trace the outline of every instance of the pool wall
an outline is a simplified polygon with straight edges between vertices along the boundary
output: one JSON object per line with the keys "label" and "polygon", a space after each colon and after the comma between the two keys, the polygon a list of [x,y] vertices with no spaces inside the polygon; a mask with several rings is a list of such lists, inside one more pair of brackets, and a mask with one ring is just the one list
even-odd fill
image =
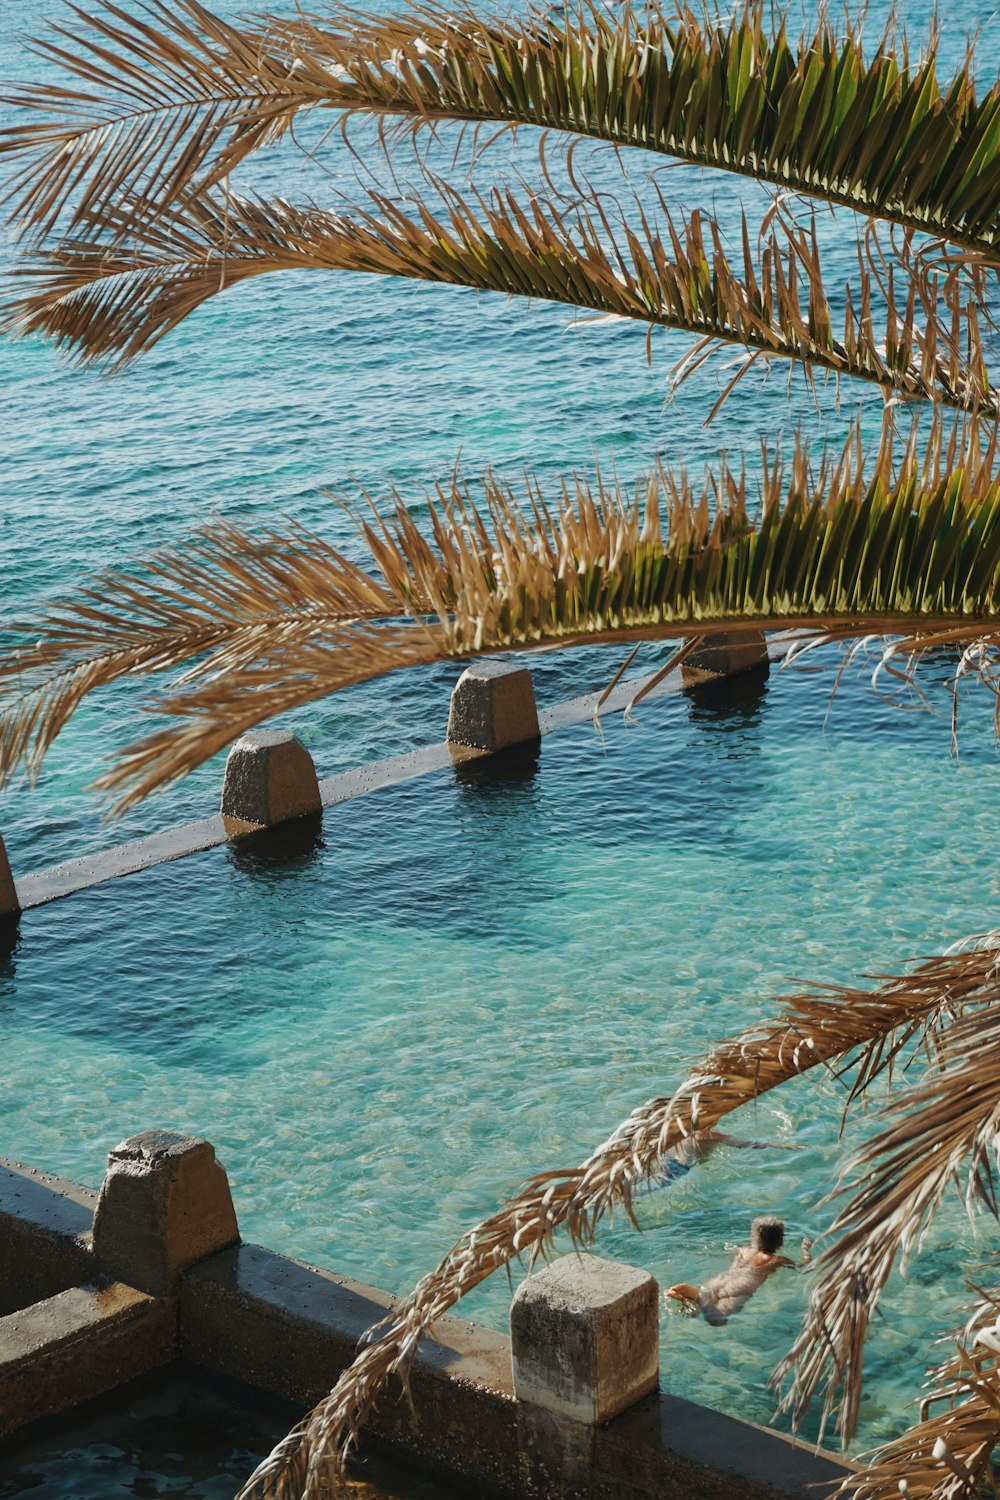
{"label": "pool wall", "polygon": [[[395,1299],[380,1290],[239,1241],[227,1178],[209,1143],[157,1129],[131,1138],[113,1150],[100,1196],[31,1167],[0,1163],[0,1437],[180,1359],[306,1408],[322,1397],[353,1358],[365,1330],[392,1311]],[[532,1386],[533,1401],[518,1397],[509,1338],[458,1318],[443,1318],[418,1354],[412,1371],[412,1406],[395,1393],[378,1408],[364,1439],[413,1466],[496,1500],[550,1496],[573,1500],[762,1499],[766,1496],[816,1496],[852,1472],[834,1457],[792,1439],[657,1390],[643,1396],[604,1424],[570,1420],[545,1407],[546,1393]],[[555,1298],[542,1325],[562,1316]],[[552,1348],[538,1351],[543,1363],[552,1363]],[[607,1265],[612,1283],[624,1268]],[[597,1277],[603,1263],[587,1256]]]}

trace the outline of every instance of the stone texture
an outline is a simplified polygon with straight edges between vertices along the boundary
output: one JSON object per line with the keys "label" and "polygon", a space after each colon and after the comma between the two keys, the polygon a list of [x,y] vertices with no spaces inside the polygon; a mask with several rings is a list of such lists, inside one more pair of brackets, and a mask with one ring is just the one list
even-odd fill
{"label": "stone texture", "polygon": [[0,837],[0,919],[17,916],[21,909],[3,839]]}
{"label": "stone texture", "polygon": [[605,1423],[658,1387],[658,1286],[647,1272],[586,1254],[564,1256],[521,1284],[512,1302],[510,1318],[514,1385],[518,1399],[577,1422]]}
{"label": "stone texture", "polygon": [[221,816],[251,825],[266,826],[320,812],[322,806],[315,766],[309,753],[299,740],[288,731],[251,731],[234,744],[227,759],[221,805]]}
{"label": "stone texture", "polygon": [[175,1324],[171,1306],[122,1284],[74,1287],[0,1319],[0,1437],[21,1426],[58,1413],[167,1363],[174,1354]]}
{"label": "stone texture", "polygon": [[180,1271],[195,1262],[239,1241],[239,1232],[227,1177],[210,1143],[164,1130],[151,1130],[129,1138],[111,1152],[94,1219],[93,1251],[101,1271],[146,1292],[161,1296],[173,1291]]}
{"label": "stone texture", "polygon": [[0,1315],[8,1314],[92,1278],[94,1269],[90,1247],[92,1222],[97,1193],[38,1170],[0,1159]]}
{"label": "stone texture", "polygon": [[[434,1337],[422,1340],[412,1369],[412,1407],[395,1391],[380,1402],[363,1434],[362,1451],[386,1449],[424,1476],[436,1475],[477,1500],[801,1500],[814,1500],[851,1474],[851,1467],[798,1441],[655,1390],[603,1426],[589,1425],[514,1399],[510,1339],[448,1316],[434,1325]],[[291,1402],[289,1422],[328,1391],[339,1372],[354,1357],[362,1332],[396,1304],[388,1294],[246,1244],[224,1249],[192,1265],[180,1275],[178,1295],[154,1299],[128,1286],[78,1286],[0,1322],[0,1426],[44,1417],[163,1363],[174,1354]],[[91,1198],[83,1189],[5,1162],[10,1179],[0,1199],[0,1250],[8,1225],[19,1223],[62,1238],[84,1256]],[[114,1152],[121,1167],[160,1160],[184,1144],[184,1138],[152,1131]],[[605,1266],[632,1281],[644,1273]],[[36,1254],[34,1237],[23,1253]]]}
{"label": "stone texture", "polygon": [[461,676],[452,694],[447,738],[450,743],[495,752],[517,744],[539,739],[540,731],[531,675],[527,669],[493,661],[485,661],[472,664]]}
{"label": "stone texture", "polygon": [[685,686],[698,686],[723,678],[755,670],[765,677],[769,674],[769,657],[764,633],[759,631],[721,632],[705,639],[681,665],[681,677]]}

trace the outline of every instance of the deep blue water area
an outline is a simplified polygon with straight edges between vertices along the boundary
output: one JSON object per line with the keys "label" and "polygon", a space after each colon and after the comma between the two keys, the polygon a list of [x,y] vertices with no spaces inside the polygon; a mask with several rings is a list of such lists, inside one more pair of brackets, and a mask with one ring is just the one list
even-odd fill
{"label": "deep blue water area", "polygon": [[[763,1015],[798,981],[845,981],[893,970],[997,922],[1000,780],[988,697],[965,694],[960,756],[952,755],[946,699],[932,690],[937,715],[900,712],[850,672],[831,707],[834,661],[818,672],[783,671],[758,696],[742,687],[715,701],[674,696],[639,705],[636,725],[579,726],[546,738],[535,761],[439,773],[334,808],[292,848],[263,844],[210,852],[24,915],[17,947],[0,968],[0,1152],[96,1185],[109,1147],[131,1132],[161,1124],[209,1137],[229,1171],[245,1236],[403,1292],[457,1237],[533,1170],[579,1162],[640,1100],[675,1087],[711,1041]],[[458,454],[469,476],[491,464],[512,478],[529,465],[548,485],[573,467],[637,478],[659,457],[700,470],[722,450],[748,457],[801,424],[811,446],[840,439],[858,412],[867,437],[878,431],[881,397],[847,386],[819,412],[800,383],[754,370],[708,429],[701,424],[728,373],[710,363],[667,404],[667,374],[684,341],[656,339],[648,368],[641,327],[574,328],[570,310],[366,277],[281,274],[215,298],[134,367],[113,378],[77,369],[37,342],[4,344],[0,534],[5,619],[31,612],[91,570],[142,555],[218,515],[255,529],[289,517],[352,549],[356,543],[331,493],[384,495],[394,482],[420,515],[426,488],[449,476]],[[821,1229],[840,1156],[838,1086],[816,1079],[765,1102],[739,1129],[803,1149],[725,1153],[641,1206],[646,1231],[603,1235],[600,1251],[649,1266],[664,1283],[708,1275],[756,1212],[781,1212],[793,1237]],[[219,798],[221,759],[113,825],[87,788],[110,754],[152,725],[139,685],[96,697],[61,736],[35,787],[13,786],[0,799],[0,830],[20,874],[211,810]],[[874,1338],[860,1442],[872,1442],[902,1426],[934,1332],[954,1324],[965,1295],[959,1272],[989,1249],[955,1211],[907,1280],[897,1280]],[[773,1410],[766,1377],[795,1334],[805,1283],[789,1273],[724,1330],[664,1319],[663,1370],[667,1387],[763,1421]],[[456,666],[391,676],[290,715],[323,774],[442,739]],[[532,664],[541,705],[606,685],[624,653],[596,649],[542,656]],[[982,85],[996,77],[1000,22],[991,6],[940,6],[945,64],[956,62],[977,23]],[[678,167],[660,179],[672,204],[713,201],[729,217],[762,197],[735,179]],[[327,191],[288,148],[262,161],[258,184],[289,195]],[[854,265],[850,218],[820,214],[817,230],[835,279]],[[502,1326],[510,1291],[499,1277],[468,1302],[468,1315]],[[324,144],[329,193],[354,190],[355,163],[332,136]],[[33,76],[38,69],[7,22],[0,37],[0,74]],[[61,13],[55,0],[27,0],[16,8],[19,34]],[[596,183],[621,191],[618,165],[594,150],[587,165]],[[906,14],[915,35],[931,14],[923,0]],[[633,670],[652,670],[664,653],[647,649]],[[516,161],[534,172],[528,138]]]}

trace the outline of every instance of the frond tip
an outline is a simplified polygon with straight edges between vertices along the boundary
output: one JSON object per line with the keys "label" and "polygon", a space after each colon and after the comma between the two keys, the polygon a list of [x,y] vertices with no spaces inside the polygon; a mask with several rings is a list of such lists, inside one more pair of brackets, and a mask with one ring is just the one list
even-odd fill
{"label": "frond tip", "polygon": [[921,1405],[921,1419],[895,1440],[868,1455],[862,1471],[837,1491],[839,1500],[969,1500],[985,1491],[997,1493],[990,1459],[1000,1440],[1000,1293],[994,1291],[982,1296],[963,1329],[954,1334],[955,1352],[931,1373]]}
{"label": "frond tip", "polygon": [[922,451],[913,438],[900,453],[890,425],[871,472],[853,436],[841,453],[812,464],[803,445],[763,461],[756,510],[748,506],[746,474],[724,463],[697,486],[683,470],[657,469],[630,494],[616,481],[573,479],[548,501],[529,477],[522,492],[487,472],[477,497],[458,473],[429,500],[430,535],[426,537],[397,493],[389,519],[357,520],[365,567],[305,531],[253,536],[219,522],[133,571],[106,574],[23,629],[34,643],[0,660],[0,785],[20,767],[34,774],[56,735],[88,693],[125,676],[178,672],[153,708],[172,722],[125,751],[98,784],[128,806],[186,773],[248,729],[279,713],[399,668],[505,650],[697,637],[736,626],[764,629],[794,625],[822,637],[901,633],[913,661],[945,640],[978,641],[981,676],[996,685],[988,665],[1000,640],[1000,480],[994,478],[997,436],[983,440],[975,422],[961,436],[935,422]]}

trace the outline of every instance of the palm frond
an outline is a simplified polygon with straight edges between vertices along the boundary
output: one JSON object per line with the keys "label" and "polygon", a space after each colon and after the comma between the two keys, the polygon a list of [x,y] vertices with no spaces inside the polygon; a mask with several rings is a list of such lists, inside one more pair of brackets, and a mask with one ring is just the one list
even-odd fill
{"label": "palm frond", "polygon": [[140,18],[105,0],[76,14],[81,28],[59,27],[35,49],[69,75],[66,83],[26,86],[10,102],[46,118],[15,126],[0,138],[0,148],[20,163],[7,192],[15,217],[27,231],[46,236],[66,210],[72,223],[125,194],[167,209],[195,185],[217,182],[251,152],[289,128],[301,112],[318,108],[423,123],[445,120],[536,126],[654,151],[765,181],[957,242],[996,260],[1000,218],[1000,85],[977,99],[968,61],[943,89],[938,79],[935,34],[914,66],[896,30],[888,30],[867,58],[860,23],[835,29],[825,17],[795,45],[761,0],[750,0],[732,17],[712,24],[691,8],[625,7],[613,20],[585,2],[561,21],[541,9],[509,22],[462,7],[417,4],[404,15],[380,19],[341,4],[290,19],[267,15],[233,26],[192,0],[146,0]]}
{"label": "palm frond", "polygon": [[864,1350],[868,1327],[895,1263],[918,1249],[950,1185],[964,1177],[967,1206],[984,1205],[996,1216],[997,1208],[993,1160],[1000,1135],[1000,1017],[995,980],[983,993],[983,1005],[959,1016],[937,1032],[929,1073],[918,1086],[902,1091],[884,1112],[885,1125],[847,1161],[842,1192],[849,1197],[829,1232],[832,1242],[817,1260],[818,1274],[801,1334],[775,1373],[776,1382],[791,1374],[793,1382],[783,1402],[798,1424],[825,1378],[824,1422],[833,1411],[845,1445],[854,1435],[861,1400]]}
{"label": "palm frond", "polygon": [[[866,1456],[865,1466],[837,1492],[845,1500],[961,1500],[969,1500],[985,1491],[997,1495],[997,1484],[991,1468],[991,1455],[1000,1442],[1000,1338],[1000,1291],[983,1295],[963,1329],[951,1337],[957,1342],[954,1353],[930,1374],[921,1404],[922,1418],[898,1438]],[[942,1403],[945,1409],[931,1415],[930,1409]]]}
{"label": "palm frond", "polygon": [[531,1264],[551,1247],[556,1230],[566,1230],[576,1245],[592,1243],[599,1222],[618,1206],[634,1221],[633,1201],[666,1152],[696,1130],[709,1129],[731,1112],[818,1065],[856,1069],[855,1091],[893,1067],[903,1050],[932,1039],[947,1014],[979,1000],[986,988],[995,1000],[998,981],[996,947],[981,945],[927,962],[908,975],[887,978],[874,990],[832,987],[791,997],[775,1021],[755,1026],[713,1052],[671,1097],[650,1100],[635,1111],[578,1169],[539,1173],[490,1217],[460,1238],[440,1263],[370,1332],[377,1337],[342,1375],[328,1397],[284,1439],[252,1475],[237,1500],[319,1500],[324,1479],[341,1468],[368,1415],[395,1375],[405,1384],[421,1336],[455,1303],[499,1268],[525,1254]]}
{"label": "palm frond", "polygon": [[900,631],[914,659],[958,637],[995,661],[1000,635],[1000,478],[995,478],[997,438],[936,421],[924,446],[900,442],[887,422],[880,454],[868,471],[855,433],[843,450],[812,463],[800,442],[787,457],[765,455],[752,514],[746,473],[722,463],[697,486],[685,472],[658,467],[631,493],[616,480],[575,478],[549,499],[529,477],[521,490],[487,472],[476,495],[457,472],[429,498],[430,535],[426,537],[396,491],[387,520],[357,518],[360,564],[302,530],[252,537],[232,526],[215,525],[133,571],[106,574],[21,629],[33,643],[0,660],[0,785],[22,767],[34,774],[53,739],[88,692],[126,676],[180,671],[154,705],[173,722],[127,750],[97,784],[120,795],[119,809],[178,778],[253,725],[284,711],[397,668],[506,650],[703,636],[735,625],[763,629],[794,625],[826,638]]}
{"label": "palm frond", "polygon": [[[157,552],[139,571],[102,574],[72,597],[58,602],[29,629],[39,638],[33,647],[14,651],[0,661],[0,780],[19,765],[34,777],[53,741],[86,695],[125,676],[154,673],[190,663],[178,684],[182,691],[193,678],[229,674],[235,680],[251,678],[255,667],[281,653],[297,652],[300,672],[306,669],[307,652],[323,639],[348,679],[371,664],[366,654],[365,623],[390,620],[404,607],[388,588],[315,536],[300,529],[253,538],[222,521],[195,533],[182,548]],[[419,643],[412,629],[403,640],[383,629],[381,671],[419,655]]]}
{"label": "palm frond", "polygon": [[638,203],[636,228],[601,204],[562,212],[534,193],[523,202],[509,189],[471,202],[428,174],[444,205],[439,215],[420,202],[411,213],[381,193],[370,193],[371,210],[343,213],[208,194],[188,200],[181,210],[137,225],[128,207],[105,215],[88,238],[61,240],[18,268],[15,274],[35,287],[6,307],[0,331],[17,334],[43,333],[90,362],[126,363],[148,349],[209,298],[256,275],[285,270],[345,270],[395,276],[550,300],[694,334],[701,343],[682,365],[687,374],[713,344],[739,344],[753,358],[778,359],[874,383],[892,400],[937,399],[958,408],[1000,416],[1000,393],[990,381],[979,333],[977,272],[928,276],[902,258],[887,285],[885,303],[863,264],[854,295],[848,290],[841,337],[837,337],[814,236],[781,218],[774,221],[756,263],[745,219],[742,232],[742,278],[734,271],[716,222],[698,212],[676,223],[661,198],[662,224],[654,227]]}

